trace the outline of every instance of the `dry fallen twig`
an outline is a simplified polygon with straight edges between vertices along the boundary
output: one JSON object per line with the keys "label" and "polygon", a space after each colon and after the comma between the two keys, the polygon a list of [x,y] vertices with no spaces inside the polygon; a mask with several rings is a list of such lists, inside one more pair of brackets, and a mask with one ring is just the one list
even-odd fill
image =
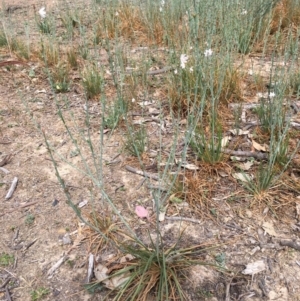
{"label": "dry fallen twig", "polygon": [[7,211],[1,214],[0,213],[0,217],[1,217],[8,213],[11,213],[20,209],[33,205],[39,202],[37,201],[32,201],[34,202],[27,203],[22,205],[17,208],[14,208]]}
{"label": "dry fallen twig", "polygon": [[31,247],[38,239],[37,237],[36,239],[29,243],[25,246],[24,245],[23,251],[25,251]]}
{"label": "dry fallen twig", "polygon": [[93,276],[94,260],[94,256],[91,252],[89,255],[89,258],[88,271],[87,276],[86,283],[90,283]]}
{"label": "dry fallen twig", "polygon": [[2,167],[8,163],[9,163],[12,157],[12,154],[8,154],[10,155],[6,155],[0,162],[0,167]]}
{"label": "dry fallen twig", "polygon": [[256,159],[262,160],[266,160],[268,157],[267,153],[256,152],[246,151],[235,151],[227,149],[222,149],[222,151],[223,153],[235,156],[248,157],[252,157]]}
{"label": "dry fallen twig", "polygon": [[18,182],[18,178],[16,177],[14,177],[14,178],[11,185],[9,190],[6,196],[5,197],[6,200],[12,197],[13,194],[16,188]]}
{"label": "dry fallen twig", "polygon": [[3,173],[7,174],[10,172],[8,170],[3,167],[0,167],[0,169]]}
{"label": "dry fallen twig", "polygon": [[[165,67],[161,69],[155,70],[151,70],[146,72],[146,75],[151,75],[149,76],[165,73],[174,69],[174,68],[170,66],[166,66],[168,67]],[[144,73],[140,71],[135,72],[134,70],[130,71],[125,71],[125,74],[132,75],[143,75]]]}
{"label": "dry fallen twig", "polygon": [[138,170],[130,166],[127,165],[125,166],[126,170],[139,175],[150,178],[157,181],[159,180],[159,177],[157,175],[145,172],[141,171],[143,170]]}
{"label": "dry fallen twig", "polygon": [[53,274],[63,263],[68,257],[67,255],[63,255],[48,271],[47,274],[48,278],[51,278]]}
{"label": "dry fallen twig", "polygon": [[5,287],[5,296],[7,301],[12,301],[9,291],[7,287]]}
{"label": "dry fallen twig", "polygon": [[174,217],[173,216],[171,217],[166,217],[164,218],[168,220],[181,221],[186,221],[199,224],[201,223],[200,221],[195,219],[183,217],[178,216]]}
{"label": "dry fallen twig", "polygon": [[280,243],[281,246],[287,246],[296,250],[300,251],[300,242],[289,240],[281,240]]}
{"label": "dry fallen twig", "polygon": [[1,139],[0,144],[9,144],[13,142],[10,141],[6,141],[2,140]]}
{"label": "dry fallen twig", "polygon": [[7,278],[0,287],[0,289],[2,289],[6,287],[6,285],[10,282],[11,278]]}
{"label": "dry fallen twig", "polygon": [[28,66],[27,65],[25,62],[14,60],[10,61],[4,61],[0,62],[0,67],[11,65],[24,65]]}

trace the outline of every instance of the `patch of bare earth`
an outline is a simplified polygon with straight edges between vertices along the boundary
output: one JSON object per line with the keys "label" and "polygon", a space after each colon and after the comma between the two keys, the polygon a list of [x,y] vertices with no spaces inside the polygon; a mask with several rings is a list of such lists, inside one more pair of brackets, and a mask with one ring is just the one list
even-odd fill
{"label": "patch of bare earth", "polygon": [[[64,162],[63,158],[74,164],[82,164],[80,157],[74,153],[74,147],[57,115],[54,97],[39,63],[29,62],[29,66],[14,66],[0,69],[0,159],[9,158],[2,167],[10,173],[0,170],[0,194],[1,200],[0,223],[0,256],[5,253],[13,256],[14,260],[7,265],[0,266],[0,300],[31,301],[31,293],[40,288],[48,289],[48,293],[43,300],[102,300],[106,291],[89,295],[83,287],[87,276],[89,249],[84,226],[69,205],[59,184],[43,138],[34,121],[38,123],[54,146],[61,153],[62,158],[57,158],[60,172],[75,203],[88,201],[81,211],[86,216],[94,210],[100,216],[111,214],[100,194],[94,194],[95,204],[90,201],[90,192],[94,187],[86,176],[76,171]],[[268,211],[268,206],[256,208],[255,203],[248,198],[240,197],[236,182],[224,166],[220,171],[208,171],[207,167],[199,165],[199,170],[194,173],[200,185],[204,177],[210,185],[203,188],[213,188],[208,197],[201,194],[201,189],[191,204],[170,203],[165,220],[161,222],[162,237],[169,246],[177,241],[179,233],[184,229],[181,246],[203,244],[210,241],[217,247],[204,253],[203,262],[216,262],[220,269],[199,265],[191,267],[183,281],[183,286],[189,300],[227,300],[300,300],[300,260],[298,240],[300,227],[299,199],[294,191],[265,197],[275,199],[279,196],[287,205],[275,215]],[[123,151],[124,128],[120,127],[111,137],[109,132],[104,136],[104,163],[103,176],[106,191],[118,209],[140,238],[149,243],[148,230],[154,232],[153,220],[140,220],[134,212],[135,206],[141,204],[154,216],[152,197],[142,176],[129,172],[125,167],[127,163],[138,168],[137,162],[127,157]],[[68,94],[75,120],[84,126],[84,96],[72,89]],[[40,5],[40,1],[28,1],[14,0],[5,4],[6,9],[13,7],[9,13],[27,13],[32,4]],[[91,101],[92,120],[91,135],[97,142],[99,136],[100,104]],[[166,146],[172,142],[172,126],[166,117],[166,125],[163,133]],[[260,269],[255,273],[245,274],[245,267],[252,263],[260,264]],[[15,176],[19,181],[11,198],[5,198]],[[112,250],[105,246],[94,256],[98,261]],[[68,108],[61,102],[62,109],[68,122],[73,122]],[[148,132],[156,132],[159,125],[154,121],[148,124]],[[28,68],[34,67],[37,76],[33,79],[28,76]],[[151,172],[151,156],[149,151],[147,163]],[[91,157],[85,149],[87,161],[91,163]],[[153,146],[158,138],[153,134]],[[176,219],[181,216],[187,219],[183,221]],[[205,209],[206,214],[201,214],[201,209]],[[27,112],[26,103],[31,108]],[[228,268],[224,273],[221,267]],[[111,219],[117,220],[113,213]]]}

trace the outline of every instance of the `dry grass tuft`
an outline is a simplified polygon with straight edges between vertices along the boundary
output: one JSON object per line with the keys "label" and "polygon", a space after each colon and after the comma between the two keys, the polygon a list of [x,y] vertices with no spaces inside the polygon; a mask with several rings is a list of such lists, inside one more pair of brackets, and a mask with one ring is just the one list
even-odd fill
{"label": "dry grass tuft", "polygon": [[78,56],[78,55],[74,49],[70,48],[71,49],[68,49],[66,53],[67,55],[67,60],[70,68],[77,69],[79,65]]}
{"label": "dry grass tuft", "polygon": [[41,46],[40,50],[38,52],[38,57],[48,66],[54,66],[58,64],[59,60],[60,51],[59,46],[54,43],[53,43],[46,41],[42,43]]}
{"label": "dry grass tuft", "polygon": [[300,23],[300,10],[299,1],[291,0],[283,0],[278,2],[273,11],[273,15],[270,29],[270,33],[273,34],[279,31],[277,30],[282,31],[290,27],[295,29],[295,30],[299,27]]}
{"label": "dry grass tuft", "polygon": [[138,7],[131,6],[125,3],[120,6],[118,10],[113,10],[109,11],[103,10],[103,14],[99,19],[96,26],[96,42],[99,42],[100,40],[105,38],[114,39],[118,37],[122,37],[129,40],[132,42],[140,41],[138,42],[145,42],[148,40],[147,33],[148,29],[143,18],[143,14]]}
{"label": "dry grass tuft", "polygon": [[[219,103],[224,104],[228,104],[232,102],[239,102],[243,100],[242,85],[243,76],[242,75],[238,70],[230,69],[228,68],[226,71],[224,83],[222,87],[221,93],[219,99]],[[216,89],[218,84],[216,81],[215,84]]]}
{"label": "dry grass tuft", "polygon": [[97,44],[104,38],[114,39],[118,37],[121,37],[136,45],[145,45],[149,46],[154,45],[170,44],[179,46],[178,42],[186,39],[187,31],[187,26],[186,21],[183,17],[179,24],[174,20],[167,18],[163,19],[159,11],[156,13],[148,13],[140,7],[127,3],[122,3],[117,10],[103,10],[103,14],[99,19],[96,26],[96,35],[95,40]]}
{"label": "dry grass tuft", "polygon": [[251,199],[249,205],[249,209],[259,212],[264,212],[262,211],[268,212],[273,215],[277,217],[278,215],[282,216],[286,216],[286,211],[294,205],[296,201],[292,194],[282,190],[282,182],[275,187],[271,189],[264,191],[254,195]]}
{"label": "dry grass tuft", "polygon": [[95,228],[99,230],[97,231],[90,227],[83,230],[83,235],[84,233],[89,243],[89,251],[95,254],[99,254],[100,251],[106,246],[108,242],[113,242],[118,246],[118,237],[119,239],[118,233],[121,233],[120,229],[118,228],[117,223],[113,222],[110,214],[105,215],[101,216],[95,212],[90,214],[87,218],[88,222]]}
{"label": "dry grass tuft", "polygon": [[[166,95],[167,93],[171,101],[171,109],[175,112],[179,112],[184,116],[191,113],[191,107],[195,106],[195,102],[200,105],[204,94],[205,96],[206,108],[203,113],[206,114],[212,109],[210,105],[212,96],[210,89],[201,88],[201,84],[197,84],[197,81],[200,82],[204,79],[197,78],[195,74],[186,72],[185,77],[182,82],[178,82],[178,80],[169,80]],[[214,75],[214,80],[213,87],[214,93],[219,95],[216,101],[217,105],[227,105],[232,102],[241,102],[243,99],[243,88],[244,78],[243,74],[236,69],[231,68],[227,68],[221,88],[220,85],[221,69],[217,69]],[[198,90],[194,90],[196,86]]]}
{"label": "dry grass tuft", "polygon": [[[185,198],[189,205],[201,216],[211,216],[212,202],[212,198],[217,190],[216,188],[218,184],[219,180],[219,172],[229,167],[223,163],[219,163],[213,166],[211,164],[203,163],[199,164],[200,170],[197,172],[186,172],[184,179],[184,182],[176,184],[179,186],[181,184],[183,188],[183,192],[181,194],[181,198]],[[179,193],[177,197],[180,197]]]}

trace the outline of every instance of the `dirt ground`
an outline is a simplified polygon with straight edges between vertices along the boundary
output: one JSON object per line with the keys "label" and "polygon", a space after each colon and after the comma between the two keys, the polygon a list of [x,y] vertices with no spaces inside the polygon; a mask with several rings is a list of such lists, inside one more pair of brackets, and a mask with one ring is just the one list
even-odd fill
{"label": "dirt ground", "polygon": [[[80,164],[80,156],[70,156],[74,148],[61,122],[57,116],[54,96],[39,62],[28,62],[28,66],[14,66],[10,68],[0,67],[0,161],[8,155],[12,157],[3,166],[9,173],[0,170],[0,193],[1,199],[0,222],[0,255],[5,253],[13,256],[13,261],[7,266],[0,265],[0,300],[26,301],[32,299],[32,292],[41,288],[48,289],[48,294],[42,299],[59,301],[68,300],[103,300],[103,293],[88,294],[83,286],[87,276],[89,248],[84,231],[85,227],[67,203],[66,197],[59,184],[42,135],[33,121],[32,115],[53,144],[63,156],[75,164]],[[181,207],[173,204],[168,209],[167,216],[182,216],[199,221],[199,223],[166,219],[161,223],[163,239],[175,242],[180,229],[185,229],[183,243],[199,244],[214,240],[218,246],[213,252],[206,255],[208,261],[215,260],[231,271],[225,274],[209,267],[197,266],[191,268],[184,284],[189,300],[193,301],[198,300],[268,300],[293,301],[300,300],[300,248],[282,246],[282,241],[287,239],[295,243],[299,237],[300,223],[299,200],[297,193],[282,193],[278,196],[285,199],[289,205],[278,211],[278,215],[249,206],[242,200],[233,196],[239,192],[236,184],[225,177],[217,176],[218,182],[212,194],[211,208],[218,208],[219,215],[204,216],[197,213],[192,206]],[[107,192],[114,200],[116,206],[136,232],[142,237],[151,226],[149,221],[140,220],[134,213],[136,205],[141,204],[151,211],[152,199],[146,185],[140,185],[142,177],[126,170],[125,165],[130,161],[123,154],[119,155],[122,145],[123,130],[119,129],[112,135],[105,135],[103,161],[108,162],[118,158],[113,164],[105,164],[103,172]],[[76,203],[88,201],[81,211],[87,216],[95,207],[100,216],[109,211],[97,194],[99,200],[96,205],[90,202],[90,183],[84,176],[59,159],[58,166]],[[34,0],[11,0],[4,3],[2,11],[11,8],[11,17],[30,17],[34,13],[33,4],[38,8],[45,2]],[[84,123],[84,108],[85,100],[82,94],[72,88],[68,95],[75,118],[80,123]],[[100,118],[101,105],[94,102],[91,106],[94,116],[92,123],[92,137],[98,138],[97,122]],[[248,263],[262,261],[264,268],[253,276],[242,274]],[[15,176],[18,180],[17,187],[11,199],[4,199]],[[65,261],[52,274],[48,271],[63,257]],[[57,7],[58,1],[47,1],[47,8]],[[33,78],[28,76],[29,68],[34,68],[36,74]],[[110,250],[106,249],[95,255],[98,259]],[[68,120],[72,121],[67,108],[62,109]],[[9,278],[8,295],[3,285]],[[1,54],[1,61],[9,58],[8,54]],[[167,124],[166,136],[173,131]],[[155,123],[149,127],[156,128]]]}

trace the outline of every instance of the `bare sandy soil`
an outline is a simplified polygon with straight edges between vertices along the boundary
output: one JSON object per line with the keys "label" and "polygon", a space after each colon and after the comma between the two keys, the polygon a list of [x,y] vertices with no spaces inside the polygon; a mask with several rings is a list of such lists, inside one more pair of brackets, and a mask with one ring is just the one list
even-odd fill
{"label": "bare sandy soil", "polygon": [[[85,229],[68,204],[65,196],[59,184],[42,135],[33,120],[36,120],[54,146],[59,150],[62,155],[74,164],[80,164],[80,156],[70,156],[74,148],[61,122],[58,117],[53,94],[39,62],[28,62],[28,67],[20,65],[0,68],[0,161],[8,155],[12,156],[3,166],[9,173],[0,170],[0,193],[1,199],[0,222],[0,255],[5,253],[13,256],[13,261],[0,267],[0,300],[28,301],[32,299],[32,292],[41,288],[48,288],[48,293],[42,300],[69,301],[84,300],[102,300],[104,292],[92,295],[87,293],[83,286],[87,276],[88,257],[90,252]],[[167,211],[168,216],[182,216],[199,221],[199,223],[166,219],[161,223],[163,238],[171,243],[175,241],[179,230],[185,228],[183,244],[199,244],[214,240],[218,247],[213,251],[205,255],[203,259],[209,261],[214,260],[223,264],[230,272],[225,274],[210,267],[196,266],[191,268],[184,285],[189,300],[227,300],[300,300],[300,257],[299,250],[279,244],[285,239],[296,242],[299,236],[299,198],[295,190],[281,193],[279,197],[286,198],[285,203],[289,205],[278,211],[277,216],[249,205],[238,199],[229,200],[237,191],[236,183],[215,174],[213,179],[217,182],[212,193],[211,209],[217,208],[218,215],[204,216],[195,211],[193,206],[181,207],[172,203]],[[104,164],[103,176],[105,180],[107,193],[113,198],[115,204],[139,236],[147,240],[147,229],[153,228],[149,221],[140,220],[134,213],[135,206],[141,203],[151,211],[152,205],[151,197],[146,185],[140,185],[142,177],[126,170],[125,166],[131,159],[122,154],[117,157],[121,150],[124,133],[122,128],[116,130],[112,136],[104,135],[104,162],[110,162],[118,157],[114,164]],[[58,160],[58,167],[65,179],[74,201],[78,204],[83,201],[89,202],[81,211],[86,217],[93,209],[94,205],[97,213],[102,216],[110,212],[100,199],[100,193],[94,197],[99,200],[96,204],[90,202],[90,181],[62,160]],[[32,17],[34,13],[33,5],[39,8],[45,1],[25,0],[11,0],[4,3],[2,14],[6,9],[11,18],[23,18]],[[68,94],[75,119],[84,124],[84,97],[73,87]],[[92,137],[98,137],[101,106],[94,102],[91,106],[94,116],[91,127]],[[252,276],[241,274],[247,264],[262,261],[264,267],[262,271]],[[4,199],[14,177],[18,178],[17,187],[11,199]],[[65,259],[63,264],[52,273],[48,272],[61,258]],[[47,1],[47,8],[57,9],[58,1]],[[95,254],[96,258],[109,254],[109,247]],[[62,106],[67,120],[73,122],[67,108]],[[173,131],[170,124],[166,131],[166,142]],[[7,53],[1,53],[1,61],[10,57]],[[35,77],[28,76],[30,68],[35,70]],[[11,279],[8,285],[1,287],[7,279]],[[152,123],[149,130],[156,128],[156,124]],[[204,167],[198,174],[207,172]],[[10,299],[5,291],[5,286],[9,293]]]}

